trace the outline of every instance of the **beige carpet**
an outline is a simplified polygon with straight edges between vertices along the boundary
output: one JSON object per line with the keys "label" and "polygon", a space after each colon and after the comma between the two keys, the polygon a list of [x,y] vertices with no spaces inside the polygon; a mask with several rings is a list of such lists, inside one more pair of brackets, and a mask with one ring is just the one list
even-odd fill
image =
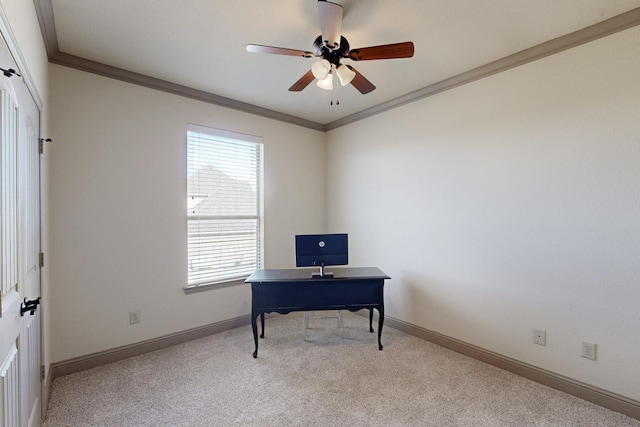
{"label": "beige carpet", "polygon": [[606,409],[440,347],[391,328],[384,327],[382,338],[384,350],[378,352],[376,334],[368,333],[368,319],[347,312],[343,314],[345,327],[339,330],[336,318],[326,318],[331,312],[315,312],[309,322],[309,329],[302,330],[302,314],[276,315],[266,321],[266,338],[260,341],[258,359],[252,358],[253,340],[250,325],[187,343],[56,379],[53,384],[45,426],[458,426],[640,426],[640,421]]}

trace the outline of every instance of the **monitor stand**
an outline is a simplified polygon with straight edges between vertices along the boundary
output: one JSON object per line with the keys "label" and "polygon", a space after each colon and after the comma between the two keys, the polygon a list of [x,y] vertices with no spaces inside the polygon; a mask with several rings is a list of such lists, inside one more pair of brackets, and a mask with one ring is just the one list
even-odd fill
{"label": "monitor stand", "polygon": [[322,265],[321,264],[319,273],[312,273],[312,278],[320,278],[329,277],[327,278],[333,277],[333,273],[331,272],[326,272],[324,269],[324,265]]}

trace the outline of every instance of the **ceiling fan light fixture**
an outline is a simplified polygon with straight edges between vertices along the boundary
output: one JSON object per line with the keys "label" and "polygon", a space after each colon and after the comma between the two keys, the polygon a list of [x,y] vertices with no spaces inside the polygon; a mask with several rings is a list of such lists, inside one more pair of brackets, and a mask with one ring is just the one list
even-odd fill
{"label": "ceiling fan light fixture", "polygon": [[356,74],[356,73],[347,66],[343,64],[339,66],[338,66],[336,70],[336,73],[339,79],[342,86],[344,86],[348,85],[352,81]]}
{"label": "ceiling fan light fixture", "polygon": [[327,78],[331,69],[331,64],[327,59],[323,59],[313,63],[311,69],[313,74],[315,78],[319,80],[323,80]]}
{"label": "ceiling fan light fixture", "polygon": [[325,79],[319,80],[317,81],[316,85],[322,89],[327,90],[332,90],[333,88],[333,74],[329,72]]}
{"label": "ceiling fan light fixture", "polygon": [[308,51],[270,46],[250,44],[246,47],[247,52],[264,53],[319,59],[290,87],[289,91],[300,92],[315,80],[318,87],[327,90],[333,90],[333,76],[337,74],[342,86],[350,84],[363,95],[372,92],[376,87],[361,74],[349,65],[344,66],[340,64],[341,59],[349,59],[355,61],[363,61],[402,58],[411,58],[414,54],[414,46],[412,41],[351,49],[349,42],[341,33],[343,14],[343,7],[333,1],[327,0],[317,0],[321,34],[313,41],[313,51]]}

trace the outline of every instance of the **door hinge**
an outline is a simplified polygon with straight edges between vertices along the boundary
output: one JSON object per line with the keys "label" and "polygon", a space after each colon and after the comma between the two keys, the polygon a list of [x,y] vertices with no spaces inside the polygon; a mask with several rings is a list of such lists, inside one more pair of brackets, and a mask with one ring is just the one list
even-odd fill
{"label": "door hinge", "polygon": [[41,364],[40,375],[41,382],[44,381],[45,377],[45,367],[46,366],[42,365]]}
{"label": "door hinge", "polygon": [[52,139],[48,138],[47,139],[41,138],[39,140],[39,153],[42,154],[44,153],[44,142],[52,142]]}
{"label": "door hinge", "polygon": [[39,267],[42,268],[44,267],[44,253],[40,253],[39,256]]}

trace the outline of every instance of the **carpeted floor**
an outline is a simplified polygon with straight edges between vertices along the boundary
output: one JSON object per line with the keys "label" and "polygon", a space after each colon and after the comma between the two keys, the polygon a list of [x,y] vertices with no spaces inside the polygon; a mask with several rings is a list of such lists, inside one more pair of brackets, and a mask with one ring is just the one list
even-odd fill
{"label": "carpeted floor", "polygon": [[253,340],[250,325],[180,345],[59,378],[54,381],[44,427],[71,426],[451,426],[640,426],[640,421],[606,409],[448,350],[385,326],[382,336],[384,351],[378,351],[376,334],[368,333],[368,319],[347,312],[343,313],[344,327],[339,330],[336,318],[326,318],[330,312],[311,313],[308,330],[303,330],[301,312],[267,318],[265,339],[260,341],[258,359],[252,358]]}

